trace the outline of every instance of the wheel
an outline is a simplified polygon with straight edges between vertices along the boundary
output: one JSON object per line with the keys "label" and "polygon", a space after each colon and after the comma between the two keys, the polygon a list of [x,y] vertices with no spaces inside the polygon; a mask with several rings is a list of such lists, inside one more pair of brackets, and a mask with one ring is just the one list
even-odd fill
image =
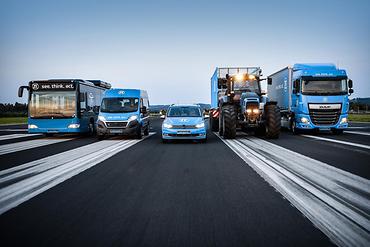
{"label": "wheel", "polygon": [[167,139],[163,139],[162,137],[162,143],[167,144],[169,141]]}
{"label": "wheel", "polygon": [[55,135],[52,133],[45,133],[44,136],[47,137],[53,137]]}
{"label": "wheel", "polygon": [[148,124],[144,131],[144,135],[147,136],[149,135],[149,131],[150,127]]}
{"label": "wheel", "polygon": [[235,109],[233,105],[227,105],[223,107],[222,106],[223,125],[223,135],[225,139],[234,139],[236,136],[236,128],[237,118]]}
{"label": "wheel", "polygon": [[267,105],[265,108],[265,121],[266,137],[272,139],[276,139],[280,136],[281,122],[280,108],[275,105]]}
{"label": "wheel", "polygon": [[143,137],[142,133],[142,129],[140,124],[138,124],[138,126],[136,130],[136,138],[138,139],[142,139],[142,135]]}
{"label": "wheel", "polygon": [[94,121],[90,121],[88,127],[88,131],[87,135],[89,136],[93,136],[95,132],[95,127],[93,126],[95,126],[93,122]]}
{"label": "wheel", "polygon": [[332,129],[332,133],[336,135],[338,135],[343,134],[343,130],[341,129]]}
{"label": "wheel", "polygon": [[219,120],[218,118],[214,118],[211,116],[210,116],[209,120],[210,124],[210,127],[211,131],[215,132],[219,130]]}
{"label": "wheel", "polygon": [[220,136],[223,136],[224,131],[223,130],[224,126],[223,125],[224,120],[223,115],[221,110],[218,120],[219,118],[219,125],[218,132]]}

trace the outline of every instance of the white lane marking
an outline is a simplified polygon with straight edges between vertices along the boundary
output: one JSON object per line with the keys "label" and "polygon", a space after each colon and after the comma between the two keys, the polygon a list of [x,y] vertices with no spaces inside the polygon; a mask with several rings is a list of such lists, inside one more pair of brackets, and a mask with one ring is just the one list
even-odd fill
{"label": "white lane marking", "polygon": [[28,129],[0,129],[0,132],[28,132]]}
{"label": "white lane marking", "polygon": [[[87,145],[79,148],[51,156],[3,171],[1,171],[1,180],[0,185],[5,182],[9,183],[0,189],[0,215],[39,194],[80,173],[100,163],[118,153],[138,143],[146,138],[142,139],[124,140],[106,140]],[[150,133],[150,136],[155,133]]]}
{"label": "white lane marking", "polygon": [[221,140],[227,145],[250,166],[286,198],[337,245],[342,246],[367,246],[370,241],[370,181],[308,157],[263,140],[251,137],[253,138],[242,138],[234,140]]}
{"label": "white lane marking", "polygon": [[360,127],[356,126],[358,127],[354,126],[353,127],[349,127],[346,129],[370,129],[370,125],[369,127]]}
{"label": "white lane marking", "polygon": [[366,149],[370,149],[370,146],[368,145],[361,144],[355,143],[344,141],[332,139],[317,136],[305,135],[301,135],[301,136],[314,139],[330,142],[342,144],[352,146]]}
{"label": "white lane marking", "polygon": [[345,131],[345,133],[355,134],[360,135],[370,136],[370,132],[366,132],[352,131]]}
{"label": "white lane marking", "polygon": [[35,136],[39,136],[42,134],[12,134],[8,135],[1,135],[0,137],[0,141],[3,140],[14,139],[26,137]]}
{"label": "white lane marking", "polygon": [[58,138],[56,139],[42,139],[32,140],[14,143],[8,144],[0,145],[0,155],[21,151],[38,147],[54,144],[67,141],[74,139],[75,138]]}

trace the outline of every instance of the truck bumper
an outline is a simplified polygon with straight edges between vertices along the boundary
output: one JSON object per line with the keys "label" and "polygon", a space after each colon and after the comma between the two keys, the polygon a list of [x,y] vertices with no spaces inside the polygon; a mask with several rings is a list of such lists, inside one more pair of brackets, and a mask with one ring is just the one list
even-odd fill
{"label": "truck bumper", "polygon": [[170,140],[181,139],[194,139],[194,140],[198,139],[202,140],[207,138],[206,130],[205,128],[195,129],[167,129],[163,128],[162,131],[162,139]]}
{"label": "truck bumper", "polygon": [[[313,124],[309,115],[307,114],[299,114],[295,116],[296,123],[296,127],[300,129],[304,129],[311,130],[315,129],[320,130],[340,129],[344,129],[348,128],[348,114],[341,114],[339,118],[337,123],[333,125],[317,125]],[[302,118],[305,118],[309,121],[307,122],[302,122]]]}

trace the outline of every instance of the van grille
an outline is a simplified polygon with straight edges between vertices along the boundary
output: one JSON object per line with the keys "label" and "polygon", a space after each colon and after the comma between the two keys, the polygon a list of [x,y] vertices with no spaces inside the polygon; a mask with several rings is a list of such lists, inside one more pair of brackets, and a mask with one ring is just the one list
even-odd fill
{"label": "van grille", "polygon": [[108,128],[126,128],[127,124],[127,122],[107,122],[105,123]]}
{"label": "van grille", "polygon": [[195,125],[173,125],[173,127],[171,128],[176,129],[195,129],[196,128]]}
{"label": "van grille", "polygon": [[341,111],[341,109],[310,109],[310,112],[309,110],[311,121],[316,125],[334,125],[338,122]]}

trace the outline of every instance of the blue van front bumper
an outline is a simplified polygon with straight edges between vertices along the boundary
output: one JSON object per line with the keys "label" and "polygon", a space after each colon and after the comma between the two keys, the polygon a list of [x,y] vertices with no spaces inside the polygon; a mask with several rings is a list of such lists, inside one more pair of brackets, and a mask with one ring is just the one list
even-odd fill
{"label": "blue van front bumper", "polygon": [[163,128],[162,126],[162,138],[167,140],[182,139],[200,139],[202,140],[207,138],[206,130],[205,128],[189,129],[183,129]]}

